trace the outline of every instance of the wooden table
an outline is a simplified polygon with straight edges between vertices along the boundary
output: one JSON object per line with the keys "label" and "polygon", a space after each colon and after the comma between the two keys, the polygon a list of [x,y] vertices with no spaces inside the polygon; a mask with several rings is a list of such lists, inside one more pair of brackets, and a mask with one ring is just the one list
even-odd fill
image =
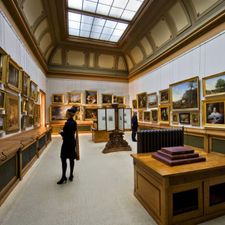
{"label": "wooden table", "polygon": [[134,165],[134,194],[159,225],[170,225],[174,224],[191,225],[199,223],[221,215],[225,215],[225,155],[217,153],[207,153],[195,149],[199,154],[206,157],[206,162],[201,162],[171,167],[153,158],[150,153],[140,154],[132,154]]}

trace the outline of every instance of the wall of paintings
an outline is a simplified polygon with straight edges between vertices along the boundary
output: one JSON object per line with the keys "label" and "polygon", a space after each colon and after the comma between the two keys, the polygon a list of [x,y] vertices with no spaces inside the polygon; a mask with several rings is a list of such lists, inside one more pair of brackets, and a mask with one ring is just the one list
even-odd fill
{"label": "wall of paintings", "polygon": [[222,59],[225,48],[224,44],[225,40],[225,33],[223,33],[198,46],[173,60],[137,79],[129,83],[130,104],[134,110],[138,112],[139,121],[145,122],[151,124],[165,124],[173,126],[197,127],[201,128],[205,127],[216,128],[225,128],[225,65]]}

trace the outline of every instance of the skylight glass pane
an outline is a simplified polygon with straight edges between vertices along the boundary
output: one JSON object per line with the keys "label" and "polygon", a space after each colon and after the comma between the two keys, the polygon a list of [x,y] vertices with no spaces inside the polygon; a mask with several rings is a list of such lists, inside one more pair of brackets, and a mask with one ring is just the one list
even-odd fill
{"label": "skylight glass pane", "polygon": [[68,7],[71,8],[76,9],[80,9],[81,11],[82,7],[83,0],[68,0]]}
{"label": "skylight glass pane", "polygon": [[100,3],[107,5],[112,5],[113,1],[114,0],[99,0],[99,4]]}
{"label": "skylight glass pane", "polygon": [[112,35],[110,39],[109,40],[113,42],[117,42],[120,38],[120,36],[118,36]]}
{"label": "skylight glass pane", "polygon": [[122,15],[121,18],[124,19],[128,20],[132,20],[133,16],[134,18],[135,13],[136,12],[132,11],[125,10]]}
{"label": "skylight glass pane", "polygon": [[125,8],[127,4],[128,0],[114,0],[113,5],[113,6],[121,8]]}
{"label": "skylight glass pane", "polygon": [[81,18],[82,23],[92,24],[93,22],[94,17],[82,15],[82,20]]}
{"label": "skylight glass pane", "polygon": [[83,8],[83,10],[91,12],[95,12],[97,5],[97,3],[89,1],[84,1]]}
{"label": "skylight glass pane", "polygon": [[111,35],[105,34],[101,34],[100,39],[103,40],[109,40],[109,39]]}
{"label": "skylight glass pane", "polygon": [[127,28],[128,24],[123,23],[119,23],[116,25],[116,29],[125,30]]}
{"label": "skylight glass pane", "polygon": [[123,10],[118,8],[112,7],[110,11],[109,16],[113,17],[120,18],[123,12]]}
{"label": "skylight glass pane", "polygon": [[105,24],[105,27],[111,28],[115,28],[115,27],[117,24],[117,22],[113,21],[107,20]]}
{"label": "skylight glass pane", "polygon": [[104,25],[106,20],[104,19],[95,18],[94,21],[93,25],[105,26]]}
{"label": "skylight glass pane", "polygon": [[118,29],[114,30],[113,35],[119,36],[123,36],[122,35],[124,32],[124,30],[116,30]]}
{"label": "skylight glass pane", "polygon": [[81,27],[80,25],[81,29],[80,27],[81,30],[89,31],[90,33],[92,26],[89,24],[81,23]]}
{"label": "skylight glass pane", "polygon": [[89,37],[90,33],[90,32],[82,30],[80,32],[80,36],[85,37]]}
{"label": "skylight glass pane", "polygon": [[92,28],[92,32],[100,32],[101,34],[103,27],[101,26],[93,26]]}
{"label": "skylight glass pane", "polygon": [[69,21],[69,27],[75,29],[79,29],[80,27],[80,23],[78,22],[73,21]]}
{"label": "skylight glass pane", "polygon": [[99,39],[99,38],[101,34],[102,33],[98,33],[92,32],[90,36],[92,38]]}
{"label": "skylight glass pane", "polygon": [[126,7],[127,10],[136,11],[139,9],[143,2],[144,1],[133,0],[129,0],[129,1]]}
{"label": "skylight glass pane", "polygon": [[69,12],[68,15],[69,20],[71,20],[75,21],[80,22],[81,18],[81,15],[76,13]]}
{"label": "skylight glass pane", "polygon": [[80,30],[76,29],[69,28],[69,35],[79,36],[79,31]]}
{"label": "skylight glass pane", "polygon": [[110,34],[112,34],[114,30],[110,28],[105,27],[102,32],[104,34],[112,35]]}
{"label": "skylight glass pane", "polygon": [[110,6],[105,5],[101,4],[98,4],[97,10],[96,13],[103,15],[108,15],[110,10]]}

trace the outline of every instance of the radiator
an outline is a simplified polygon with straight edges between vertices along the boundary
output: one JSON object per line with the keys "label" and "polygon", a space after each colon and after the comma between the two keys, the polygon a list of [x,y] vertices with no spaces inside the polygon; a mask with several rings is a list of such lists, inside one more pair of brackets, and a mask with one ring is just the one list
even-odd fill
{"label": "radiator", "polygon": [[150,130],[142,130],[137,132],[137,152],[140,153],[153,152],[159,150],[163,147],[182,146],[184,145],[184,129],[182,128],[176,129],[172,128],[170,129]]}

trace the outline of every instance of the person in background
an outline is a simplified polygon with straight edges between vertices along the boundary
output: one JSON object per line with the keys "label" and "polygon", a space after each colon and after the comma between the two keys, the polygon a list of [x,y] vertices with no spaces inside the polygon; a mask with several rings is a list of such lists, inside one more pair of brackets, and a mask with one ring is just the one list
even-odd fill
{"label": "person in background", "polygon": [[138,127],[138,123],[137,114],[138,113],[134,112],[132,117],[131,122],[132,136],[132,141],[136,142],[137,140],[136,139],[136,135]]}
{"label": "person in background", "polygon": [[73,181],[74,160],[76,157],[76,150],[75,152],[76,144],[75,133],[77,130],[77,124],[74,120],[73,118],[77,110],[77,108],[73,107],[69,109],[68,109],[66,113],[67,120],[64,126],[62,131],[60,133],[63,139],[63,143],[61,148],[61,152],[60,156],[62,164],[62,175],[61,179],[56,183],[58,184],[62,184],[67,182],[66,172],[67,168],[67,159],[69,159],[70,163],[70,173],[69,180],[72,181]]}

